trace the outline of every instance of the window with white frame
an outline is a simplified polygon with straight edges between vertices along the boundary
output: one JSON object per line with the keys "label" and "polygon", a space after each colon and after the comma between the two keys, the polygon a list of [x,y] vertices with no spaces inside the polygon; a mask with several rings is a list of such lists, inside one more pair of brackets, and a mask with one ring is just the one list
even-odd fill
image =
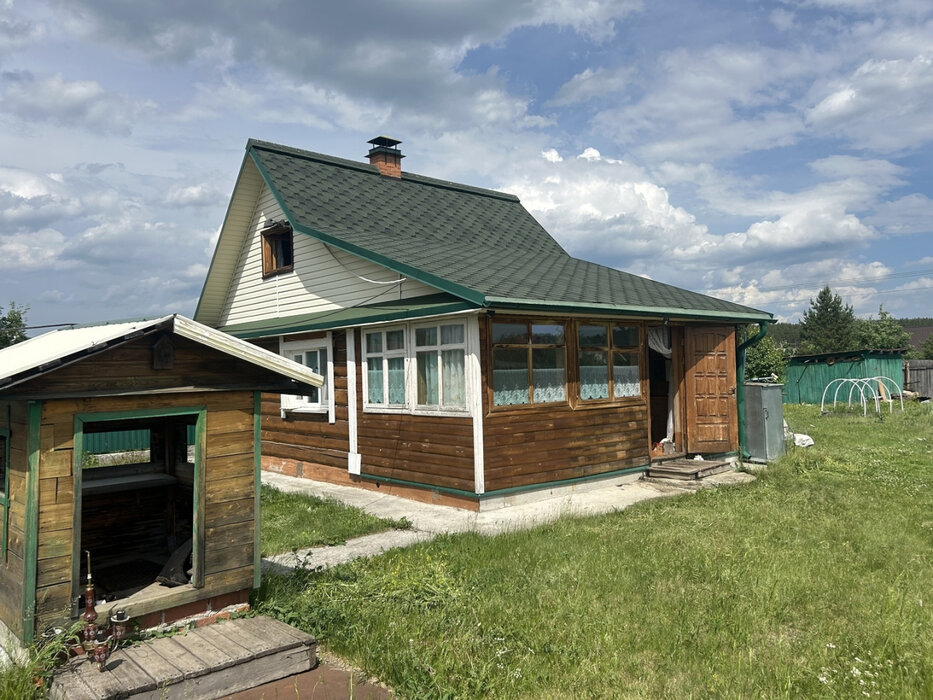
{"label": "window with white frame", "polygon": [[299,341],[282,341],[280,354],[292,360],[309,368],[324,377],[324,383],[321,387],[313,388],[308,395],[281,395],[281,405],[283,410],[294,411],[322,412],[328,410],[331,396],[330,377],[331,348],[327,338],[320,339]]}
{"label": "window with white frame", "polygon": [[364,333],[363,340],[366,368],[366,388],[365,405],[374,407],[395,408],[406,408],[406,332],[404,328],[393,328],[368,331]]}
{"label": "window with white frame", "polygon": [[465,329],[463,323],[447,323],[428,326],[422,326],[414,328],[417,388],[416,393],[416,406],[421,407],[429,407],[462,409],[466,407],[465,358]]}
{"label": "window with white frame", "polygon": [[407,325],[403,327],[368,330],[363,333],[364,375],[364,405],[366,409],[408,411],[412,412],[463,411],[467,409],[466,369],[467,341],[467,325],[462,321]]}

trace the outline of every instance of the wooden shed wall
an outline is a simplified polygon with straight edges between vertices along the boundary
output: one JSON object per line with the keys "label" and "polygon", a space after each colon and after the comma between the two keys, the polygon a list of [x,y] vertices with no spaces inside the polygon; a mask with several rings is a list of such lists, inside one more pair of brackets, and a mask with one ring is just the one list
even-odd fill
{"label": "wooden shed wall", "polygon": [[[346,332],[336,330],[332,336],[334,372],[335,423],[330,423],[327,413],[302,413],[292,412],[283,420],[280,409],[281,403],[279,394],[262,394],[262,429],[261,433],[264,468],[281,471],[282,461],[301,462],[301,476],[332,481],[346,480],[349,444],[349,429]],[[278,352],[278,341],[257,343],[268,349]],[[309,334],[305,336],[292,336],[289,340],[320,338],[324,334]]]}
{"label": "wooden shed wall", "polygon": [[253,392],[213,392],[167,395],[52,400],[44,403],[40,429],[38,570],[37,575],[37,629],[68,616],[71,609],[71,582],[74,515],[73,435],[75,414],[163,409],[204,405],[207,410],[205,438],[203,507],[204,513],[204,587],[176,594],[182,589],[166,589],[177,603],[184,603],[250,587],[253,582],[254,503]]}
{"label": "wooden shed wall", "polygon": [[[11,445],[9,471],[9,494],[10,502],[7,524],[7,548],[6,557],[0,564],[0,618],[19,638],[23,637],[23,613],[26,503],[26,490],[28,467],[27,442],[27,402],[0,402],[0,427],[9,428]],[[7,426],[8,406],[11,419]]]}

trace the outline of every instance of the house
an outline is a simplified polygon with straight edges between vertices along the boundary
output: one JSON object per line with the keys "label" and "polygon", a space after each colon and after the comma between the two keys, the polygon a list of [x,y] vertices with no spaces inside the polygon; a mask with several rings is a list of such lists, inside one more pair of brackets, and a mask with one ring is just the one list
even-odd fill
{"label": "house", "polygon": [[382,137],[372,139],[367,164],[260,141],[249,141],[195,316],[198,321],[298,360],[326,376],[325,386],[308,396],[263,397],[262,469],[395,492],[470,508],[491,506],[499,496],[591,479],[642,473],[665,443],[667,455],[728,455],[739,451],[736,371],[737,327],[773,322],[771,314],[571,257],[512,195],[403,172],[398,140]]}
{"label": "house", "polygon": [[[90,558],[100,616],[121,608],[144,627],[226,607],[247,605],[249,589],[259,583],[258,506],[260,392],[306,393],[318,391],[324,378],[295,362],[174,314],[157,319],[88,326],[50,332],[0,351],[0,591],[0,630],[27,644],[49,626],[63,627],[79,613]],[[84,440],[96,433],[142,429],[150,433],[149,448],[126,464],[100,464],[83,449]],[[171,574],[164,585],[157,582],[172,557],[181,550],[179,571]]]}

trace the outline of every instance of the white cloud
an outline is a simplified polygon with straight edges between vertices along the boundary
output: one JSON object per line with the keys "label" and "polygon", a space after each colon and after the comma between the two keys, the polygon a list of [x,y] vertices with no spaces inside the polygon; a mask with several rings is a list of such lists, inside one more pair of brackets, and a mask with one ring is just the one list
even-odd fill
{"label": "white cloud", "polygon": [[918,193],[914,193],[895,200],[877,204],[873,214],[865,221],[891,235],[916,234],[920,233],[933,234],[933,200],[926,196]]}
{"label": "white cloud", "polygon": [[0,269],[14,270],[23,269],[31,270],[52,267],[61,256],[62,248],[65,238],[61,233],[52,229],[40,229],[42,230],[6,235],[0,235]]}
{"label": "white cloud", "polygon": [[151,101],[138,102],[117,94],[107,92],[97,81],[67,81],[60,75],[39,77],[27,72],[7,72],[1,76],[6,85],[0,105],[0,110],[15,116],[29,124],[45,122],[61,126],[82,128],[98,134],[128,135],[141,115],[154,109],[155,105]]}
{"label": "white cloud", "polygon": [[564,106],[586,101],[594,98],[607,96],[624,90],[631,80],[634,72],[634,68],[628,67],[614,69],[600,68],[587,68],[560,87],[554,97],[549,100],[548,104],[555,106]]}
{"label": "white cloud", "polygon": [[807,112],[807,123],[821,133],[846,137],[855,147],[888,152],[919,145],[933,139],[933,121],[929,118],[933,110],[933,54],[916,56],[911,60],[871,59],[865,62],[845,81],[838,84]]}

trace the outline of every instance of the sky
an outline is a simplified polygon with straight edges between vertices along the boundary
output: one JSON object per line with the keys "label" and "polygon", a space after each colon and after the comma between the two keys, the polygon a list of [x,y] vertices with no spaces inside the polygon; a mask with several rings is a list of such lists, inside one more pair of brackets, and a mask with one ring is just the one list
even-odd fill
{"label": "sky", "polygon": [[933,316],[933,4],[927,0],[792,0],[788,2],[640,0],[261,0],[233,4],[224,0],[0,0],[0,307],[28,305],[30,327],[177,313],[193,315],[249,137],[364,162],[369,138],[384,134],[402,140],[404,170],[512,193],[572,255],[772,312],[781,321],[796,321],[827,283],[864,318],[885,310],[897,317]]}

